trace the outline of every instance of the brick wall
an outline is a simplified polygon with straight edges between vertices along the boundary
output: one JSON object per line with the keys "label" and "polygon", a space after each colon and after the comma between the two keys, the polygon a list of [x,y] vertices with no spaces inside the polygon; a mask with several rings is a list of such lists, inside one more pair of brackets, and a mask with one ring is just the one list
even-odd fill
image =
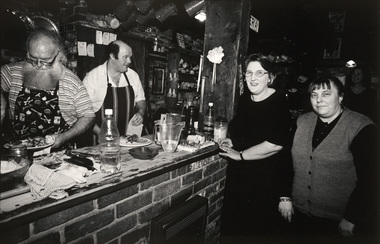
{"label": "brick wall", "polygon": [[53,214],[33,222],[16,227],[1,233],[0,243],[116,243],[149,243],[150,227],[150,220],[157,215],[166,211],[172,206],[183,202],[192,196],[198,194],[208,198],[208,213],[205,239],[205,243],[216,243],[219,235],[220,223],[220,216],[223,200],[223,192],[225,181],[226,161],[215,155],[167,172],[155,177],[130,186],[112,193]]}

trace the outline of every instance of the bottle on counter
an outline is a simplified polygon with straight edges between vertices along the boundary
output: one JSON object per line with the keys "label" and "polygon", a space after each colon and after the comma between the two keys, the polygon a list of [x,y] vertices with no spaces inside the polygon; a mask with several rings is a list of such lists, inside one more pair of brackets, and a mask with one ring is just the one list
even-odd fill
{"label": "bottle on counter", "polygon": [[198,121],[194,121],[194,128],[195,134],[198,134],[199,130],[199,122]]}
{"label": "bottle on counter", "polygon": [[203,130],[206,138],[209,139],[213,139],[214,133],[214,122],[215,124],[214,117],[214,111],[213,104],[211,101],[208,105],[208,108],[206,114],[204,115],[203,122]]}
{"label": "bottle on counter", "polygon": [[103,173],[112,174],[119,172],[121,168],[120,147],[119,143],[120,141],[120,135],[115,121],[113,117],[113,109],[105,109],[105,116],[102,123],[99,135],[100,159],[100,164],[101,164],[100,168]]}
{"label": "bottle on counter", "polygon": [[187,135],[195,135],[196,133],[195,129],[196,115],[196,107],[192,106],[189,106],[188,109],[187,130]]}

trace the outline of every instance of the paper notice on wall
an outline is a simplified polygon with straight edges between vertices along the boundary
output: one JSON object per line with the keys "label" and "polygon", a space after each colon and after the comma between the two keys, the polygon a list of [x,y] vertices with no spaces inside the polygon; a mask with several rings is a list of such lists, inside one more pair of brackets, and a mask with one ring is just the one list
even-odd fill
{"label": "paper notice on wall", "polygon": [[87,47],[87,55],[90,57],[94,57],[94,44],[88,44]]}
{"label": "paper notice on wall", "polygon": [[180,47],[184,49],[186,48],[185,45],[184,40],[184,36],[180,33],[175,34],[177,35],[177,42]]}
{"label": "paper notice on wall", "polygon": [[78,55],[81,56],[87,56],[87,46],[86,42],[84,42],[78,41]]}
{"label": "paper notice on wall", "polygon": [[254,17],[251,14],[250,19],[250,29],[251,29],[258,33],[259,31],[259,20]]}
{"label": "paper notice on wall", "polygon": [[96,33],[96,44],[102,45],[103,43],[103,35],[102,31],[97,30]]}
{"label": "paper notice on wall", "polygon": [[111,34],[107,32],[103,32],[103,45],[108,45],[110,42],[110,35],[108,34]]}
{"label": "paper notice on wall", "polygon": [[112,42],[116,40],[117,38],[117,34],[112,33],[108,34],[110,35],[109,40],[109,42]]}

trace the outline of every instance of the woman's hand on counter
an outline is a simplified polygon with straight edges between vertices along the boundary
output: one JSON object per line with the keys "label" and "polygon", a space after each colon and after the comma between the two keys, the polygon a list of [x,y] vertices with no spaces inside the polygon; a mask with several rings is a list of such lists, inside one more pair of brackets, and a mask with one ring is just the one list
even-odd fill
{"label": "woman's hand on counter", "polygon": [[220,152],[219,155],[223,156],[228,157],[234,160],[241,160],[240,154],[241,153],[237,151],[233,149],[232,150],[233,144],[230,138],[226,138],[218,141],[219,148],[224,152]]}
{"label": "woman's hand on counter", "polygon": [[230,138],[226,138],[224,139],[220,139],[218,142],[219,147],[221,147],[232,148],[233,146],[233,144]]}
{"label": "woman's hand on counter", "polygon": [[225,152],[220,152],[219,155],[223,156],[228,157],[234,160],[239,161],[241,160],[240,153],[240,152],[235,150],[230,147],[221,146],[220,149],[224,151]]}

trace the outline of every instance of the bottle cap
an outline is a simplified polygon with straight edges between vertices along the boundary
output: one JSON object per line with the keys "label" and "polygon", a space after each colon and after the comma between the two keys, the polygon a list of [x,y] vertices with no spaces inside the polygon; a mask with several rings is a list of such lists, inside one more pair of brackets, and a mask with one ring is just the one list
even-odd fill
{"label": "bottle cap", "polygon": [[211,102],[210,101],[208,105],[210,106],[213,106],[213,103]]}
{"label": "bottle cap", "polygon": [[105,115],[113,115],[113,110],[111,109],[105,109]]}

